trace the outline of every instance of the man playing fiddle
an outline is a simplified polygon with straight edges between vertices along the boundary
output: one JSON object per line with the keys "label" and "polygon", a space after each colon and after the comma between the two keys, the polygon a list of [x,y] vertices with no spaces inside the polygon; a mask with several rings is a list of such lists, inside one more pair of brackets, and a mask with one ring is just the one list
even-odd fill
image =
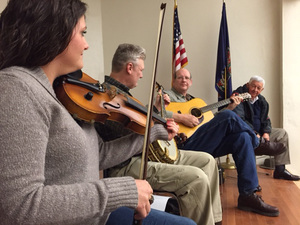
{"label": "man playing fiddle", "polygon": [[[204,152],[186,151],[179,150],[179,158],[172,164],[148,161],[147,180],[155,191],[165,191],[175,193],[178,199],[181,211],[181,215],[193,219],[197,224],[206,225],[221,224],[222,218],[222,213],[219,189],[218,176],[218,170],[215,159],[210,155]],[[145,50],[139,46],[130,44],[120,44],[117,49],[112,60],[112,68],[110,76],[105,77],[104,85],[112,85],[129,95],[131,95],[129,91],[137,86],[138,80],[143,77],[144,63],[146,56]],[[135,178],[139,177],[140,166],[141,162],[141,155],[137,155],[115,167],[108,170],[108,175],[113,177],[120,176],[131,176]],[[115,123],[111,121],[106,121],[105,125],[100,124],[96,124],[96,128],[101,137],[108,141],[127,135],[132,132],[125,128],[119,123]]]}

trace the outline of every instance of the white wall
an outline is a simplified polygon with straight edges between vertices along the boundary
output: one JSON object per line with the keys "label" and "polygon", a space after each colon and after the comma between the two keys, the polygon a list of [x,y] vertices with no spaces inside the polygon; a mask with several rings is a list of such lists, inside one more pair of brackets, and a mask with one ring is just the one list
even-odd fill
{"label": "white wall", "polygon": [[88,4],[88,8],[87,12],[86,17],[87,30],[86,39],[89,45],[89,50],[84,52],[84,66],[83,71],[92,77],[97,80],[101,80],[104,75],[103,52],[102,26],[101,9],[101,2],[96,0],[82,0]]}
{"label": "white wall", "polygon": [[283,127],[287,130],[289,134],[290,140],[291,157],[292,163],[289,167],[290,170],[295,171],[299,174],[300,172],[300,164],[298,163],[300,160],[300,156],[298,139],[300,135],[299,129],[300,125],[300,117],[298,117],[299,110],[300,104],[299,95],[300,73],[300,33],[299,29],[300,25],[300,0],[283,0],[283,14],[282,12],[283,23],[282,30],[283,28],[282,37],[282,56],[283,68],[282,73],[283,109]]}
{"label": "white wall", "polygon": [[2,11],[5,7],[7,3],[6,1],[2,0],[0,2],[0,11]]}

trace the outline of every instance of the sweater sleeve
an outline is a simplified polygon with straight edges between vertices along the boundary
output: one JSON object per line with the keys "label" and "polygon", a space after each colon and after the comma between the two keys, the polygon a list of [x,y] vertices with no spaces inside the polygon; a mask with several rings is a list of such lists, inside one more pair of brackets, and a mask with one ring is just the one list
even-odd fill
{"label": "sweater sleeve", "polygon": [[[65,132],[52,131],[55,121],[50,121],[50,117],[54,120],[61,114],[69,115],[58,111],[60,107],[50,95],[37,84],[39,92],[33,92],[33,88],[27,87],[35,82],[33,78],[28,84],[12,77],[6,77],[0,74],[0,89],[1,93],[0,104],[0,144],[1,148],[0,155],[0,218],[1,224],[89,224],[94,224],[96,220],[105,221],[110,212],[121,206],[125,206],[133,208],[137,207],[138,197],[134,179],[130,177],[111,178],[102,180],[85,178],[87,168],[82,168],[78,165],[68,164],[70,158],[77,158],[84,164],[87,160],[84,156],[85,152],[72,143],[64,143],[66,147],[71,147],[66,152],[61,146],[48,153],[50,131],[53,137],[58,139],[62,136],[70,136],[68,126],[64,126]],[[55,113],[51,114],[46,109],[50,104],[57,105]],[[65,174],[69,167],[76,168],[80,172]],[[46,172],[46,161],[51,157],[53,164],[48,163]],[[50,179],[50,172],[57,174]],[[64,167],[56,167],[60,162]],[[61,121],[63,127],[65,121]],[[74,149],[82,151],[70,151]],[[71,119],[68,115],[67,120]],[[73,127],[76,128],[76,122]],[[82,155],[74,155],[82,153]]]}
{"label": "sweater sleeve", "polygon": [[261,134],[266,133],[271,133],[272,127],[270,118],[268,114],[269,114],[269,104],[263,95],[259,95],[260,104],[261,112]]}
{"label": "sweater sleeve", "polygon": [[[104,159],[100,161],[100,169],[106,169],[117,165],[132,157],[133,156],[138,154],[142,152],[143,145],[144,141],[144,136],[133,132],[127,135],[108,142],[103,142],[101,138],[99,143],[101,151],[100,152],[100,159]],[[155,124],[151,129],[150,142],[151,143],[156,140],[168,140],[168,134],[166,130],[163,125],[159,124]],[[111,149],[116,149],[114,148],[118,149],[118,153],[113,155]]]}

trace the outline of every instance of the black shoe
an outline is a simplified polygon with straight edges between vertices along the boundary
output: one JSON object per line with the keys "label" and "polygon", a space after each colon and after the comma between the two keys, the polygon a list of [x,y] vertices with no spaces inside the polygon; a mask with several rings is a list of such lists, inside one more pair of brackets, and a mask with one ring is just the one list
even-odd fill
{"label": "black shoe", "polygon": [[266,155],[273,156],[278,155],[286,151],[285,145],[281,143],[277,142],[273,142],[267,141],[263,138],[260,139],[260,145],[253,151],[255,151],[255,155],[259,156],[260,155]]}
{"label": "black shoe", "polygon": [[285,169],[284,171],[280,172],[279,171],[275,169],[273,176],[276,179],[282,179],[287,180],[296,181],[300,180],[300,177],[296,175],[291,174],[288,170]]}
{"label": "black shoe", "polygon": [[257,213],[263,215],[267,216],[274,217],[279,215],[279,211],[278,208],[267,204],[262,200],[261,196],[260,196],[255,193],[253,193],[249,195],[242,195],[240,194],[238,198],[238,208],[245,211],[249,211]]}

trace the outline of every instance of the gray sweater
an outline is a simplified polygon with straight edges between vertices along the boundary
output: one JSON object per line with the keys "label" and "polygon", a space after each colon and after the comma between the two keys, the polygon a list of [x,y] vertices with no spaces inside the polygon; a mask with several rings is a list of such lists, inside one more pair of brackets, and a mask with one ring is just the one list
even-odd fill
{"label": "gray sweater", "polygon": [[[0,178],[0,225],[11,224],[64,224],[104,224],[110,212],[121,206],[125,206],[133,208],[137,207],[138,197],[134,179],[130,177],[110,178],[99,180],[99,169],[105,169],[116,165],[140,152],[143,144],[143,136],[134,133],[111,142],[104,142],[98,136],[93,124],[85,123],[79,125],[71,116],[65,108],[57,99],[48,79],[41,68],[36,68],[31,70],[18,67],[12,67],[0,71]],[[167,139],[167,133],[162,125],[155,125],[151,130],[151,141],[158,139]]]}

